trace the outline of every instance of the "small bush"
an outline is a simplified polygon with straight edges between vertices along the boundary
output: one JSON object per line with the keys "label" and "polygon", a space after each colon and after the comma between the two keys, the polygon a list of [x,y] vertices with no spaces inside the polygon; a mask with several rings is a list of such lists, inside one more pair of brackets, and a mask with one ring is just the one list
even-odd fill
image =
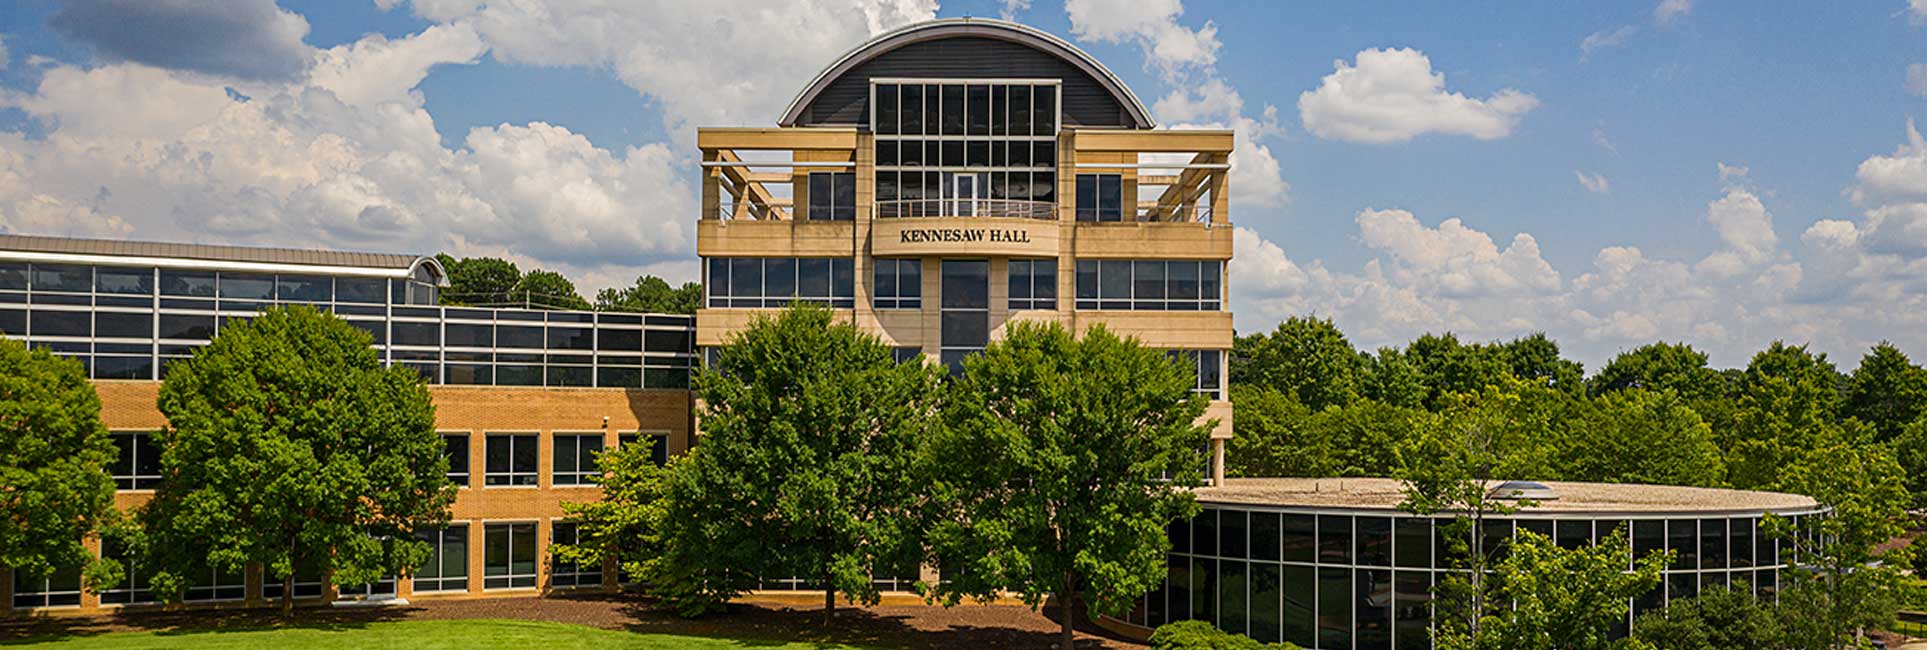
{"label": "small bush", "polygon": [[1200,621],[1180,621],[1161,626],[1155,630],[1150,639],[1152,650],[1298,650],[1298,646],[1291,644],[1265,644],[1245,636],[1222,631],[1208,623]]}

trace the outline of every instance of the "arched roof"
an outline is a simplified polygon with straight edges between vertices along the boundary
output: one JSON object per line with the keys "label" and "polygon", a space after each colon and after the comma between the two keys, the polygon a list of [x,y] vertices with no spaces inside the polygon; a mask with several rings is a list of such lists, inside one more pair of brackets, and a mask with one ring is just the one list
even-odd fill
{"label": "arched roof", "polygon": [[779,120],[779,126],[795,126],[818,96],[837,79],[856,67],[890,52],[909,45],[947,38],[962,37],[989,38],[1018,44],[1049,54],[1075,67],[1099,83],[1123,109],[1135,128],[1146,129],[1155,127],[1154,120],[1132,91],[1114,74],[1092,56],[1063,39],[1033,27],[1009,21],[968,17],[943,19],[909,25],[880,35],[849,51],[818,73],[789,104]]}

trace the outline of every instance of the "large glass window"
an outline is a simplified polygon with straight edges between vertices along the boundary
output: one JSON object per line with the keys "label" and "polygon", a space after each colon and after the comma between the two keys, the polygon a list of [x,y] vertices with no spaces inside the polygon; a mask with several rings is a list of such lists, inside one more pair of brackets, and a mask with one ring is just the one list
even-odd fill
{"label": "large glass window", "polygon": [[856,208],[855,192],[856,176],[853,172],[810,172],[809,177],[807,219],[817,221],[831,220],[840,221],[849,221],[854,219]]}
{"label": "large glass window", "polygon": [[1394,578],[1394,618],[1393,623],[1397,647],[1401,650],[1429,650],[1432,646],[1430,638],[1431,610],[1431,574],[1425,572],[1397,571]]}
{"label": "large glass window", "polygon": [[1143,261],[1079,260],[1076,267],[1077,309],[1201,311],[1218,311],[1222,304],[1221,262],[1215,261]]}
{"label": "large glass window", "polygon": [[1350,648],[1352,644],[1351,634],[1353,630],[1351,612],[1353,597],[1351,579],[1353,570],[1343,567],[1320,567],[1318,571],[1318,646],[1325,648]]}
{"label": "large glass window", "polygon": [[13,607],[17,609],[31,608],[79,606],[81,587],[80,569],[55,570],[48,575],[35,575],[16,569],[13,576]]}
{"label": "large glass window", "polygon": [[1319,559],[1320,563],[1347,564],[1352,563],[1352,522],[1351,517],[1339,515],[1319,515],[1318,519]]}
{"label": "large glass window", "polygon": [[1117,222],[1122,220],[1122,189],[1121,176],[1117,174],[1079,174],[1076,178],[1076,204],[1075,216],[1078,221]]}
{"label": "large glass window", "polygon": [[[325,571],[322,563],[319,559],[311,557],[296,561],[293,573],[293,598],[319,598],[324,594]],[[281,598],[286,587],[285,580],[269,570],[264,572],[262,590],[264,598],[272,600]]]}
{"label": "large glass window", "polygon": [[537,587],[538,571],[536,524],[532,522],[520,523],[491,523],[485,525],[484,590]]}
{"label": "large glass window", "polygon": [[431,592],[466,591],[468,587],[468,525],[464,523],[452,523],[441,529],[416,531],[416,538],[430,544],[431,554],[424,564],[415,571],[413,579],[414,591],[419,592]]}
{"label": "large glass window", "polygon": [[154,268],[131,268],[101,267],[96,274],[96,291],[103,294],[137,295],[149,296],[154,294]]}
{"label": "large glass window", "polygon": [[89,293],[93,287],[93,266],[76,266],[45,264],[36,263],[32,267],[32,291],[40,292]]}
{"label": "large glass window", "polygon": [[555,434],[552,455],[552,484],[557,485],[591,485],[597,482],[598,473],[595,456],[603,449],[603,437],[599,434]]}
{"label": "large glass window", "polygon": [[146,431],[115,431],[110,434],[118,452],[112,474],[118,490],[143,490],[156,488],[160,482],[160,452],[155,440],[157,433]]}
{"label": "large glass window", "polygon": [[[558,588],[601,586],[602,582],[601,566],[594,564],[581,564],[564,562],[552,557],[550,579],[551,586]],[[551,525],[551,545],[574,545],[579,543],[579,525],[575,522],[557,521]]]}
{"label": "large glass window", "polygon": [[486,436],[485,463],[485,486],[536,486],[538,481],[538,437],[532,434],[493,434]]}
{"label": "large glass window", "polygon": [[1008,277],[1009,309],[1014,310],[1056,310],[1057,261],[1053,259],[1013,259],[1008,261]]}
{"label": "large glass window", "polygon": [[881,217],[974,216],[1049,218],[1054,217],[1057,113],[1057,85],[1051,81],[996,83],[940,82],[926,83],[876,83],[872,129],[880,136],[876,140],[876,199]]}
{"label": "large glass window", "polygon": [[1205,395],[1212,400],[1225,400],[1223,392],[1223,352],[1219,350],[1168,350],[1167,354],[1181,364],[1194,371],[1195,382],[1193,388],[1193,392]]}
{"label": "large glass window", "polygon": [[158,600],[153,592],[150,580],[154,572],[153,567],[146,566],[126,548],[114,543],[111,538],[103,538],[101,542],[102,556],[120,562],[125,572],[122,580],[115,587],[100,592],[100,602],[104,604],[137,604],[154,603]]}
{"label": "large glass window", "polygon": [[445,433],[441,435],[444,445],[444,453],[450,465],[446,476],[449,481],[461,487],[468,487],[470,479],[469,438],[468,433]]}
{"label": "large glass window", "polygon": [[712,308],[779,308],[798,301],[825,305],[838,308],[848,308],[854,306],[854,263],[850,258],[707,258],[704,288],[708,293],[708,306]]}
{"label": "large glass window", "polygon": [[941,361],[954,373],[961,373],[963,358],[984,348],[988,341],[989,327],[988,260],[944,260],[941,264],[942,273],[941,292]]}
{"label": "large glass window", "polygon": [[921,272],[922,261],[918,259],[897,259],[879,258],[874,260],[873,305],[875,309],[921,309]]}

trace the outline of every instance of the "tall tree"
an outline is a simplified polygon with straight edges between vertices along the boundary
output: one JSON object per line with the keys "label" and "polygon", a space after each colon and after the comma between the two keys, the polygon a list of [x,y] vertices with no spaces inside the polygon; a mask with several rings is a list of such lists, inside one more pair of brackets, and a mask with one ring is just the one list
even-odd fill
{"label": "tall tree", "polygon": [[1863,357],[1859,366],[1846,378],[1842,415],[1856,418],[1873,427],[1877,441],[1885,442],[1896,439],[1905,427],[1927,413],[1927,370],[1913,363],[1891,343],[1881,342]]}
{"label": "tall tree", "polygon": [[1901,469],[1884,445],[1864,444],[1867,435],[1833,429],[1823,433],[1788,466],[1772,489],[1810,496],[1830,510],[1826,516],[1805,518],[1806,531],[1796,530],[1790,520],[1769,516],[1765,526],[1768,534],[1778,537],[1799,561],[1786,574],[1791,586],[1781,592],[1781,614],[1798,647],[1825,648],[1853,647],[1868,629],[1892,623],[1900,581],[1898,567],[1907,550],[1880,551],[1878,545],[1899,535],[1905,527],[1908,498]]}
{"label": "tall tree", "polygon": [[579,295],[573,283],[558,272],[536,269],[522,276],[510,293],[510,304],[536,309],[588,310],[592,307]]}
{"label": "tall tree", "polygon": [[1582,363],[1564,358],[1557,343],[1540,331],[1499,345],[1509,372],[1516,378],[1564,392],[1578,392],[1584,389]]}
{"label": "tall tree", "polygon": [[1117,613],[1165,578],[1166,523],[1198,511],[1188,487],[1201,484],[1209,426],[1198,421],[1208,402],[1191,391],[1192,373],[1163,354],[1096,325],[1079,338],[1060,325],[1022,322],[1009,325],[1004,338],[964,361],[964,374],[952,380],[942,428],[922,455],[933,506],[929,538],[945,580],[933,588],[945,603],[1012,592],[1034,608],[1053,596],[1063,608],[1061,648],[1072,648],[1075,602],[1080,596],[1098,613]]}
{"label": "tall tree", "polygon": [[170,367],[159,393],[159,407],[170,423],[161,444],[162,484],[144,514],[150,559],[160,568],[153,581],[157,592],[174,599],[193,579],[184,566],[239,572],[250,562],[262,564],[268,578],[284,582],[283,613],[291,611],[296,564],[321,560],[331,569],[334,584],[364,584],[420,566],[431,550],[412,533],[445,524],[457,489],[445,476],[448,465],[428,392],[418,374],[405,368],[380,366],[369,335],[331,315],[298,306],[269,309],[251,321],[231,321],[207,347]]}
{"label": "tall tree", "polygon": [[1307,410],[1292,397],[1274,388],[1233,383],[1230,388],[1230,395],[1238,416],[1234,420],[1234,437],[1227,443],[1226,470],[1230,476],[1250,477],[1327,476],[1335,472],[1336,462],[1332,459],[1335,441],[1311,436],[1305,425],[1310,416]]}
{"label": "tall tree", "polygon": [[895,363],[891,348],[821,307],[799,305],[755,322],[723,346],[717,366],[698,373],[694,387],[705,408],[701,416],[702,443],[678,463],[667,497],[669,535],[695,571],[707,572],[718,591],[735,589],[728,576],[809,577],[824,584],[825,621],[833,617],[837,593],[864,605],[879,602],[872,576],[915,564],[918,554],[913,507],[927,491],[912,472],[917,449],[933,424],[942,369],[917,362]]}
{"label": "tall tree", "polygon": [[1840,407],[1840,376],[1823,353],[1812,353],[1804,346],[1790,346],[1778,341],[1754,356],[1740,381],[1731,430],[1722,447],[1727,450],[1729,479],[1735,487],[1744,489],[1769,488],[1783,481],[1783,474],[1800,454],[1815,447],[1818,435],[1839,430],[1836,420]]}
{"label": "tall tree", "polygon": [[[1894,442],[1894,456],[1902,471],[1910,496],[1910,503],[1912,508],[1927,508],[1927,417],[1922,417],[1908,426]],[[1921,564],[1922,572],[1927,574],[1927,555],[1917,559]]]}
{"label": "tall tree", "polygon": [[1632,636],[1657,648],[1669,650],[1782,650],[1790,648],[1775,604],[1758,598],[1748,583],[1736,580],[1731,584],[1708,586],[1692,598],[1676,599],[1660,609],[1648,611],[1635,620]]}
{"label": "tall tree", "polygon": [[677,529],[669,520],[668,494],[676,459],[672,459],[669,466],[656,466],[650,446],[630,444],[600,452],[595,463],[601,475],[601,496],[595,501],[562,503],[564,512],[578,524],[577,544],[555,545],[550,549],[557,561],[581,565],[599,565],[606,559],[615,561],[624,573],[638,580],[666,606],[685,616],[696,616],[719,606],[732,592],[713,588],[727,581],[707,581],[700,557],[705,552],[701,545],[671,544],[671,533]]}
{"label": "tall tree", "polygon": [[1238,337],[1234,343],[1230,377],[1231,383],[1267,386],[1286,393],[1314,412],[1328,407],[1347,404],[1359,398],[1363,362],[1359,353],[1329,319],[1293,317],[1282,323],[1271,333]]}
{"label": "tall tree", "polygon": [[116,457],[115,447],[100,419],[101,403],[80,362],[51,355],[47,350],[31,350],[15,339],[0,339],[0,566],[11,567],[27,575],[45,575],[54,570],[83,568],[95,564],[92,555],[82,544],[83,538],[112,516],[115,485],[107,469]]}
{"label": "tall tree", "polygon": [[1589,380],[1588,391],[1595,396],[1619,390],[1643,389],[1655,392],[1671,390],[1687,400],[1719,399],[1724,396],[1724,384],[1717,371],[1708,367],[1708,356],[1684,343],[1654,342],[1617,355]]}
{"label": "tall tree", "polygon": [[474,305],[485,306],[506,304],[510,300],[509,296],[522,278],[521,272],[514,263],[496,258],[482,257],[457,259],[445,254],[437,254],[437,258],[447,275],[449,286],[439,294],[441,303],[449,305]]}
{"label": "tall tree", "polygon": [[1456,335],[1449,332],[1443,335],[1426,334],[1416,339],[1404,349],[1403,354],[1419,371],[1427,391],[1425,402],[1427,407],[1436,410],[1452,395],[1476,393],[1499,382],[1512,371],[1511,362],[1498,347],[1481,344],[1462,344]]}
{"label": "tall tree", "polygon": [[1423,408],[1428,396],[1428,390],[1423,373],[1411,359],[1396,348],[1383,347],[1374,355],[1365,355],[1361,392],[1364,397],[1382,402],[1388,405],[1411,408]]}
{"label": "tall tree", "polygon": [[1724,484],[1724,463],[1710,427],[1673,391],[1655,392],[1642,389],[1625,389],[1607,393],[1586,404],[1572,434],[1562,448],[1559,476],[1565,480],[1620,483],[1641,483],[1714,487]]}
{"label": "tall tree", "polygon": [[1438,647],[1446,649],[1529,650],[1556,648],[1563,650],[1605,650],[1640,647],[1633,640],[1613,638],[1613,628],[1626,622],[1630,601],[1658,587],[1671,555],[1655,553],[1636,560],[1631,571],[1627,571],[1627,558],[1632,554],[1627,531],[1622,527],[1595,545],[1564,550],[1548,537],[1531,531],[1519,531],[1506,555],[1495,567],[1496,599],[1489,601],[1478,637],[1460,636],[1444,630],[1437,638]]}
{"label": "tall tree", "polygon": [[652,275],[639,276],[633,286],[622,288],[606,288],[597,293],[596,300],[596,310],[608,311],[664,313],[693,314],[701,306],[703,298],[702,284],[694,282],[686,283],[678,287],[671,287],[667,281]]}

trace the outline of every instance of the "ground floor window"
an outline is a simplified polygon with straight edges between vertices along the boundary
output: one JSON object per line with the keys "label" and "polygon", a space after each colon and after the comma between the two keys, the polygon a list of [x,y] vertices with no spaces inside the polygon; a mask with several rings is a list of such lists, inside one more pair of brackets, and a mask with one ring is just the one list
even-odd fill
{"label": "ground floor window", "polygon": [[[601,586],[602,582],[602,572],[599,564],[574,564],[552,559],[551,568],[551,586],[556,588]],[[579,543],[579,525],[575,522],[554,522],[551,531],[551,545],[573,545]]]}
{"label": "ground floor window", "polygon": [[498,523],[485,525],[484,589],[537,588],[537,556],[536,523]]}
{"label": "ground floor window", "polygon": [[[294,571],[293,598],[320,598],[324,592],[325,573],[319,560],[310,559],[297,562]],[[278,577],[272,569],[264,570],[262,593],[265,599],[279,599],[283,597],[285,584],[282,578]]]}
{"label": "ground floor window", "polygon": [[80,602],[81,582],[79,569],[56,570],[48,575],[32,575],[19,570],[14,571],[14,586],[13,607],[17,609],[32,608],[78,606]]}
{"label": "ground floor window", "polygon": [[339,587],[338,595],[343,598],[365,598],[381,596],[392,596],[397,593],[396,576],[385,576],[376,582],[357,585]]}
{"label": "ground floor window", "polygon": [[146,566],[125,549],[107,539],[102,539],[102,557],[118,561],[123,565],[125,576],[115,588],[105,590],[100,593],[100,602],[104,604],[141,604],[158,602],[151,588],[150,581],[153,571],[151,567]]}
{"label": "ground floor window", "polygon": [[413,583],[415,592],[466,591],[468,587],[468,525],[463,523],[454,523],[442,529],[417,531],[416,537],[430,545],[431,553],[427,561],[415,572]]}

